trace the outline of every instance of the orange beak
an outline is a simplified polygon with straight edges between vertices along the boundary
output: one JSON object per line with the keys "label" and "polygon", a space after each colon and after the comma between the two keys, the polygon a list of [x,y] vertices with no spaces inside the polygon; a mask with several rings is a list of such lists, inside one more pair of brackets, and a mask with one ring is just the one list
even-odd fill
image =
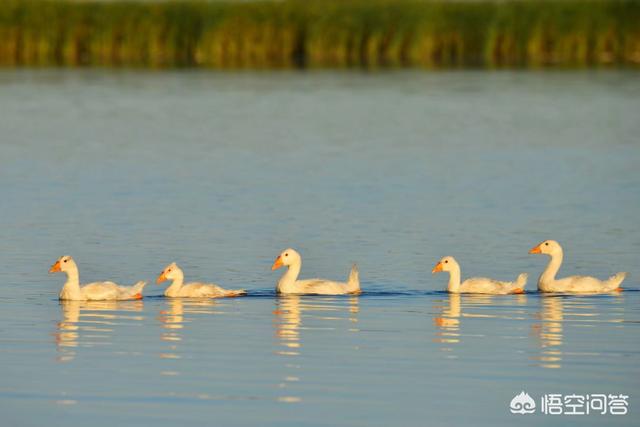
{"label": "orange beak", "polygon": [[438,262],[434,267],[432,271],[432,274],[434,274],[438,272],[442,272],[443,271],[443,267],[441,262]]}
{"label": "orange beak", "polygon": [[277,269],[283,266],[284,265],[282,261],[281,256],[278,256],[275,260],[271,268],[272,270],[272,271]]}
{"label": "orange beak", "polygon": [[529,254],[540,254],[541,252],[540,245],[537,245],[529,251]]}
{"label": "orange beak", "polygon": [[164,272],[163,272],[157,277],[156,282],[158,284],[159,284],[167,280],[167,279]]}
{"label": "orange beak", "polygon": [[61,270],[60,265],[60,261],[58,260],[52,265],[49,271],[49,273],[60,272]]}

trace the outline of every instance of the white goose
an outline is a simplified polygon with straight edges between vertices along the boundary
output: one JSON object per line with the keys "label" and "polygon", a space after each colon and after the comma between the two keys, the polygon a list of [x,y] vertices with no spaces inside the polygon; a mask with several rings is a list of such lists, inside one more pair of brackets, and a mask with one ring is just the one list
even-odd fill
{"label": "white goose", "polygon": [[538,280],[538,289],[542,292],[585,293],[604,293],[614,291],[621,290],[620,285],[625,278],[627,274],[626,272],[619,272],[605,281],[589,276],[571,276],[560,279],[556,279],[555,277],[561,266],[563,259],[563,252],[562,248],[558,242],[553,240],[545,240],[530,250],[529,254],[545,254],[550,256],[550,261]]}
{"label": "white goose", "polygon": [[521,273],[514,282],[509,282],[499,281],[492,279],[479,277],[475,278],[470,278],[461,283],[461,272],[460,267],[456,260],[450,256],[446,256],[439,261],[432,270],[433,274],[444,271],[449,272],[450,276],[447,290],[451,293],[467,293],[490,294],[515,294],[524,293],[524,288],[528,277],[527,273]]}
{"label": "white goose", "polygon": [[279,280],[277,284],[276,291],[281,294],[316,294],[327,295],[358,294],[361,292],[359,280],[359,274],[356,264],[352,266],[347,282],[339,282],[322,279],[314,279],[298,280],[302,262],[300,254],[290,248],[283,251],[275,260],[271,270],[275,270],[283,266],[288,266],[287,270]]}
{"label": "white goose", "polygon": [[172,280],[172,284],[165,290],[164,295],[167,297],[190,297],[197,298],[201,297],[208,298],[234,297],[247,294],[245,290],[227,290],[217,285],[209,283],[192,282],[184,284],[184,273],[175,262],[170,264],[161,272],[156,281],[159,284],[167,280]]}
{"label": "white goose", "polygon": [[142,291],[147,282],[141,281],[130,287],[122,286],[110,281],[98,282],[89,283],[81,287],[79,281],[79,273],[77,265],[71,256],[62,256],[53,264],[49,271],[50,273],[59,272],[65,272],[67,275],[67,280],[59,295],[60,300],[88,301],[107,300],[123,300],[142,299]]}

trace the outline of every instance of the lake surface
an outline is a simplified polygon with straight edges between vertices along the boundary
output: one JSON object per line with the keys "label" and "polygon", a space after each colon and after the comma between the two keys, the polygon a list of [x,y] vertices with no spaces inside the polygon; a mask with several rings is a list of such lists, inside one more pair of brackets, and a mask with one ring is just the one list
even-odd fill
{"label": "lake surface", "polygon": [[[8,71],[0,71],[0,282],[0,413],[6,426],[78,425],[370,426],[533,425],[638,425],[640,421],[640,235],[637,228],[640,215],[640,73],[611,71],[561,72],[384,72],[278,72]],[[589,274],[604,278],[618,271],[629,271],[622,294],[594,296],[541,296],[535,292],[537,278],[548,258],[526,251],[548,237],[564,244],[565,262],[560,275]],[[302,277],[346,278],[352,261],[359,264],[364,293],[357,297],[275,297],[274,285],[281,272],[269,270],[276,255],[289,245],[302,252]],[[76,258],[82,282],[109,279],[126,284],[148,279],[144,301],[59,304],[56,297],[66,277],[46,274],[51,264],[64,253]],[[431,275],[432,266],[444,255],[455,255],[464,274],[509,279],[524,271],[529,273],[528,293],[516,296],[458,296],[445,294],[447,274]],[[249,297],[223,300],[167,301],[153,279],[172,260],[183,267],[187,280],[213,281],[230,288],[247,288]],[[543,416],[539,410],[542,394],[629,394],[628,415]],[[508,402],[523,389],[539,403],[536,415],[511,415]]]}

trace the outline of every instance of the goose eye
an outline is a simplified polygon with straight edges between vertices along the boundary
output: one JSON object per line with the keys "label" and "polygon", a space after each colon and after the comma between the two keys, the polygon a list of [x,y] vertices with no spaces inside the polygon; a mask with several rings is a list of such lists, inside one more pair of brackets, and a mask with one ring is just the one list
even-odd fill
{"label": "goose eye", "polygon": [[285,257],[289,256],[288,255],[288,253],[285,253]]}
{"label": "goose eye", "polygon": [[547,242],[545,242],[545,245],[547,246],[550,244]]}
{"label": "goose eye", "polygon": [[443,261],[446,263],[448,263],[448,260]]}
{"label": "goose eye", "polygon": [[171,272],[171,269],[168,269],[167,272]]}
{"label": "goose eye", "polygon": [[68,260],[66,259],[62,262],[66,263]]}

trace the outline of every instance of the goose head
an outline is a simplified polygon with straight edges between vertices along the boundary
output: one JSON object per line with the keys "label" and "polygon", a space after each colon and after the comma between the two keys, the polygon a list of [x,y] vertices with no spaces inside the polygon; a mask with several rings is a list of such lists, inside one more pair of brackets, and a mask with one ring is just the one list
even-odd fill
{"label": "goose head", "polygon": [[67,272],[74,269],[77,269],[75,262],[71,256],[66,255],[59,258],[50,268],[49,273],[62,272]]}
{"label": "goose head", "polygon": [[449,272],[453,270],[454,268],[459,267],[457,261],[451,256],[445,256],[433,267],[432,274],[444,271]]}
{"label": "goose head", "polygon": [[173,262],[166,266],[157,278],[155,283],[159,284],[167,280],[173,280],[177,278],[182,275],[182,271],[175,262]]}
{"label": "goose head", "polygon": [[557,241],[553,240],[545,240],[536,246],[532,248],[529,252],[531,254],[546,254],[551,256],[562,253],[562,249],[560,245]]}
{"label": "goose head", "polygon": [[281,252],[275,260],[273,264],[271,269],[275,270],[283,266],[290,266],[296,264],[301,264],[301,257],[299,253],[292,248],[288,248]]}

